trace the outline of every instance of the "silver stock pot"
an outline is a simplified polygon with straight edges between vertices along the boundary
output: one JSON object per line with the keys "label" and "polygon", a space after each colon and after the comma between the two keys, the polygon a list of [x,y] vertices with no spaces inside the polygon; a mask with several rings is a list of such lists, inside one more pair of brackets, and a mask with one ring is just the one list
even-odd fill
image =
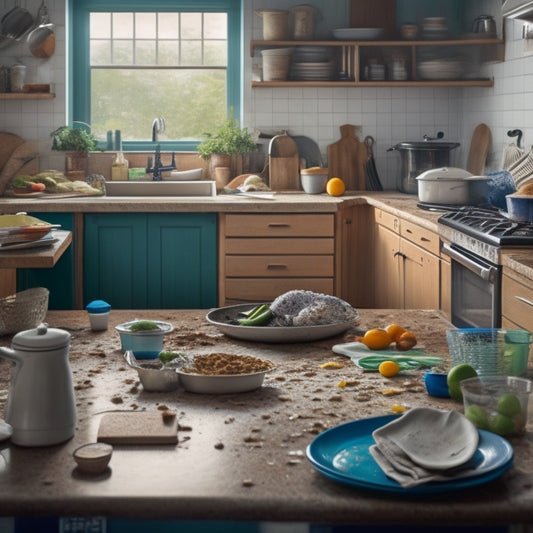
{"label": "silver stock pot", "polygon": [[401,159],[397,180],[397,186],[398,190],[405,193],[414,194],[418,194],[418,184],[416,178],[425,171],[433,168],[446,167],[450,166],[450,151],[461,144],[457,142],[438,142],[427,140],[428,141],[401,142],[390,148],[388,151],[398,151],[400,155]]}

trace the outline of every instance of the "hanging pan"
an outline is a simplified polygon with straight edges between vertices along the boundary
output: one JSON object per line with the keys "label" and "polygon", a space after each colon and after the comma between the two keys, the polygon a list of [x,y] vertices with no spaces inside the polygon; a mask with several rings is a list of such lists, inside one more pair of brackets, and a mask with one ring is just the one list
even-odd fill
{"label": "hanging pan", "polygon": [[46,59],[52,56],[55,50],[55,43],[54,24],[51,23],[49,18],[48,9],[44,0],[43,0],[38,12],[38,17],[39,23],[29,34],[27,38],[29,49],[33,56]]}
{"label": "hanging pan", "polygon": [[25,9],[19,6],[17,1],[14,7],[3,16],[0,22],[0,48],[3,48],[11,44],[22,37],[32,26],[34,22],[32,15]]}

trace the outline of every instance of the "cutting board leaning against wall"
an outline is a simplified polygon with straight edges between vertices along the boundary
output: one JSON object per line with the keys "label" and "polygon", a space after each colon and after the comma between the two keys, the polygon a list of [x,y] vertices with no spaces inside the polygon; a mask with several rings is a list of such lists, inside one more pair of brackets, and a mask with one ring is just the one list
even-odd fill
{"label": "cutting board leaning against wall", "polygon": [[365,190],[365,163],[368,157],[368,152],[365,144],[358,139],[356,131],[356,126],[347,124],[340,126],[341,138],[340,140],[328,146],[327,150],[328,158],[328,173],[329,177],[339,177],[344,181],[347,190]]}

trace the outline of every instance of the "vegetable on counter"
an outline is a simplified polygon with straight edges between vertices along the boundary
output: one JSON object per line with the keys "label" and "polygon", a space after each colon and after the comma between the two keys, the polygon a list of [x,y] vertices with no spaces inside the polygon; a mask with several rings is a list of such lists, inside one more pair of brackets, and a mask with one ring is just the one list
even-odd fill
{"label": "vegetable on counter", "polygon": [[156,322],[144,320],[139,321],[134,323],[129,327],[130,331],[136,332],[137,331],[150,331],[157,330],[161,329],[157,324]]}
{"label": "vegetable on counter", "polygon": [[257,306],[245,314],[245,318],[239,319],[239,324],[243,326],[264,326],[269,322],[273,315],[271,310],[269,306],[265,304]]}
{"label": "vegetable on counter", "polygon": [[57,193],[79,193],[89,195],[103,195],[102,191],[93,187],[86,182],[78,180],[74,181],[69,180],[62,172],[54,170],[47,170],[34,175],[17,175],[11,182],[11,186],[14,192],[20,194],[36,192]]}
{"label": "vegetable on counter", "polygon": [[163,351],[159,353],[158,358],[163,365],[164,365],[178,358],[185,357],[184,353],[169,351]]}

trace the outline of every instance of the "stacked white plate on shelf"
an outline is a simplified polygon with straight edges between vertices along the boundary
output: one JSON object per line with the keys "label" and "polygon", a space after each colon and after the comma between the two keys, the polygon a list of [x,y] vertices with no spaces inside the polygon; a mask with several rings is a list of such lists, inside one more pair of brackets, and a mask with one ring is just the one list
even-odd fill
{"label": "stacked white plate on shelf", "polygon": [[444,40],[449,38],[448,27],[446,19],[443,17],[428,17],[423,19],[422,26],[422,39],[433,40]]}
{"label": "stacked white plate on shelf", "polygon": [[448,59],[443,59],[423,60],[418,62],[417,67],[418,74],[421,79],[432,80],[456,80],[461,78],[464,72],[464,65],[462,61],[457,59],[450,58]]}
{"label": "stacked white plate on shelf", "polygon": [[291,69],[291,79],[303,81],[318,80],[322,80],[326,81],[335,79],[335,74],[336,68],[335,61],[331,60],[326,62],[315,62],[293,63]]}
{"label": "stacked white plate on shelf", "polygon": [[293,59],[294,63],[314,63],[327,62],[330,58],[328,50],[328,47],[322,46],[298,46],[294,48]]}

